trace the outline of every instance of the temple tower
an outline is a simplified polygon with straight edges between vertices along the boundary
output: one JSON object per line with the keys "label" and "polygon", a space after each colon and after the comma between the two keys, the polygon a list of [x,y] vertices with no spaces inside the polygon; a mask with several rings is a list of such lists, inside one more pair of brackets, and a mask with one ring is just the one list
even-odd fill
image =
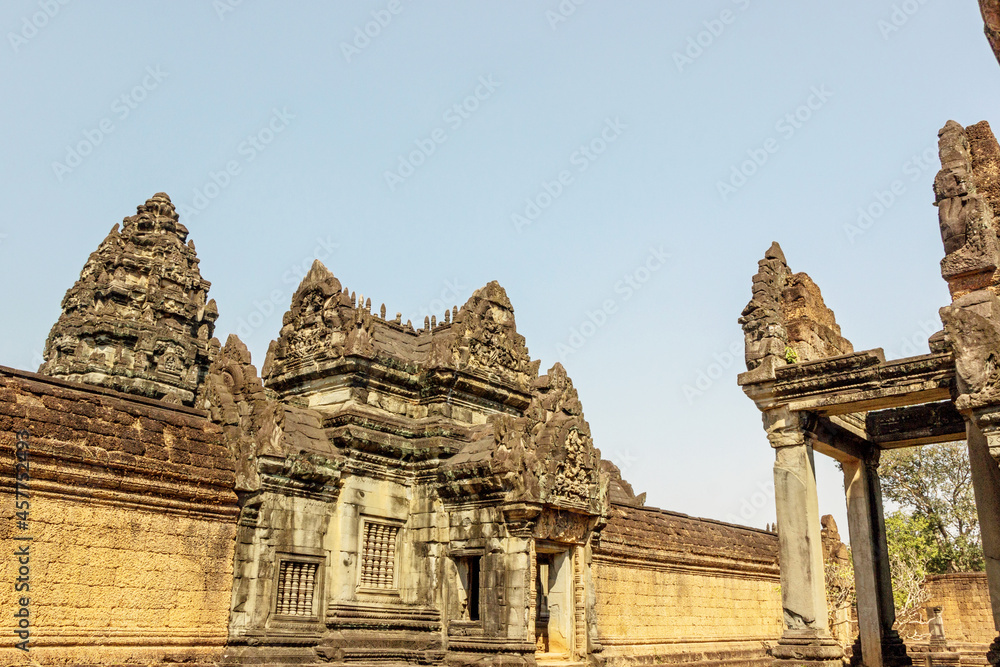
{"label": "temple tower", "polygon": [[40,373],[193,407],[198,389],[217,350],[218,342],[212,338],[218,312],[214,300],[206,301],[210,283],[202,278],[193,242],[187,240],[188,230],[179,222],[177,213],[167,194],[157,193],[113,229],[85,264],[77,281],[62,300],[62,313],[47,338]]}

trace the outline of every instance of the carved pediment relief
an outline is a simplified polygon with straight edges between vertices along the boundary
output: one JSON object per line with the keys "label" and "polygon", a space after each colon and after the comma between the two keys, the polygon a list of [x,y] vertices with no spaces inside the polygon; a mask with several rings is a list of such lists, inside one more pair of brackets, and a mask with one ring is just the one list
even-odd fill
{"label": "carved pediment relief", "polygon": [[539,362],[531,360],[523,337],[516,330],[513,308],[503,288],[495,281],[476,291],[464,306],[459,310],[446,334],[434,341],[431,359],[431,365],[442,365],[489,377],[494,377],[526,391],[537,375]]}
{"label": "carved pediment relief", "polygon": [[302,371],[316,370],[321,364],[347,355],[374,356],[373,315],[364,308],[355,306],[354,298],[343,291],[340,281],[317,259],[293,296],[290,308],[283,318],[283,324],[278,340],[270,345],[262,374],[268,384],[277,379],[291,377]]}
{"label": "carved pediment relief", "polygon": [[504,416],[493,421],[496,444],[494,467],[506,471],[510,489],[508,499],[512,501],[541,503],[555,507],[569,508],[588,514],[603,515],[607,510],[608,478],[600,469],[600,452],[594,447],[589,426],[583,417],[577,393],[561,365],[557,364],[546,375],[536,380],[533,399],[524,417],[518,418]]}

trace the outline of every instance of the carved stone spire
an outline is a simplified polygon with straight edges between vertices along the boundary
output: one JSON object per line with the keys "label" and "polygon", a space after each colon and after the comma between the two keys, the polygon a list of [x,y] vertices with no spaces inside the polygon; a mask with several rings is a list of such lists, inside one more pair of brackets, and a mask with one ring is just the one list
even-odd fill
{"label": "carved stone spire", "polygon": [[760,269],[753,279],[751,300],[744,309],[739,320],[745,335],[746,363],[748,371],[746,381],[757,381],[773,377],[775,367],[790,363],[813,360],[853,352],[852,344],[843,337],[832,310],[826,307],[818,287],[806,273],[791,273],[779,244],[773,243],[758,264]]}
{"label": "carved stone spire", "polygon": [[49,334],[39,373],[191,406],[219,344],[212,336],[218,311],[214,300],[206,302],[210,283],[202,279],[193,242],[187,242],[188,230],[178,222],[178,215],[167,194],[157,193],[112,231],[88,259],[76,284],[67,291],[62,303],[63,312]]}

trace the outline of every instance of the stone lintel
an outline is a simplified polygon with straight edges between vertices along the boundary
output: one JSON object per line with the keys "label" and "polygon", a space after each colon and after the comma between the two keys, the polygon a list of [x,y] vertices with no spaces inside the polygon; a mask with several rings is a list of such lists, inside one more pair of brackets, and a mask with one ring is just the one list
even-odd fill
{"label": "stone lintel", "polygon": [[774,381],[744,386],[744,391],[764,412],[781,405],[792,411],[831,415],[891,408],[951,399],[951,388],[955,380],[954,360],[950,353],[935,353],[886,362],[875,361],[881,354],[880,349],[801,364],[810,368],[788,370],[784,366]]}
{"label": "stone lintel", "polygon": [[863,460],[871,456],[873,452],[873,446],[858,434],[840,417],[819,416],[810,434],[810,438],[814,451],[829,456],[842,463],[859,460]]}
{"label": "stone lintel", "polygon": [[884,449],[923,445],[964,439],[966,434],[965,420],[955,407],[951,400],[869,412],[865,419],[866,430],[870,441]]}

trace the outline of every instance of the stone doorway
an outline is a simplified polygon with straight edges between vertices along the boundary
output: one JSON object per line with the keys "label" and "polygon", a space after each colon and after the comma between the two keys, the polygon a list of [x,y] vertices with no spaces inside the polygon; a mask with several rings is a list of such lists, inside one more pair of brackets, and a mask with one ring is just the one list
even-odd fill
{"label": "stone doorway", "polygon": [[572,587],[572,553],[564,548],[540,544],[536,546],[535,623],[536,660],[561,661],[569,660],[572,653],[573,621],[574,617]]}

